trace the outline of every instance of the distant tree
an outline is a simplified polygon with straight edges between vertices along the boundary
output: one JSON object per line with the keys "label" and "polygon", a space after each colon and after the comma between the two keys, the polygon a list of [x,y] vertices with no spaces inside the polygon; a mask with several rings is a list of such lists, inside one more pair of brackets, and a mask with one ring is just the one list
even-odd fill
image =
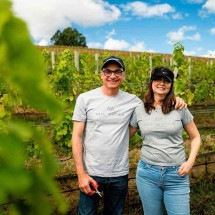
{"label": "distant tree", "polygon": [[59,30],[54,34],[50,40],[53,45],[59,45],[74,46],[78,46],[87,47],[86,44],[86,38],[80,33],[75,28],[73,29],[69,27],[67,28],[65,28],[62,32]]}

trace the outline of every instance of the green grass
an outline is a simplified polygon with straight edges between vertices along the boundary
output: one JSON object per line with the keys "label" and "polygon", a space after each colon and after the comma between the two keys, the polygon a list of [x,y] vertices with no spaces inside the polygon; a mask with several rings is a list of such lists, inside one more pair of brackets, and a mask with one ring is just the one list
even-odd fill
{"label": "green grass", "polygon": [[191,215],[214,215],[215,213],[215,179],[211,179],[209,180],[203,180],[200,182],[191,186],[191,195],[190,193],[191,199]]}

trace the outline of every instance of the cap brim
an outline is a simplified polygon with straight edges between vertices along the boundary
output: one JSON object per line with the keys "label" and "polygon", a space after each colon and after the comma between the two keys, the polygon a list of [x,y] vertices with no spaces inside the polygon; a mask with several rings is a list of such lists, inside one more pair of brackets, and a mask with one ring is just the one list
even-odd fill
{"label": "cap brim", "polygon": [[172,84],[173,80],[171,78],[165,75],[161,74],[154,76],[150,79],[152,80],[156,79],[158,77],[162,77],[168,79]]}
{"label": "cap brim", "polygon": [[120,66],[120,68],[123,68],[124,70],[124,66],[118,61],[113,59],[110,59],[108,60],[102,64],[102,69],[106,67],[104,66],[106,66],[111,63],[112,63],[116,64]]}

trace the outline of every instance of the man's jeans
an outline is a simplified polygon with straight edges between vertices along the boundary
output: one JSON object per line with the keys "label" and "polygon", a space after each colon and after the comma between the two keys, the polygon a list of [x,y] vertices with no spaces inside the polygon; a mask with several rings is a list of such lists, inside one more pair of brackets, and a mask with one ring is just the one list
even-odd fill
{"label": "man's jeans", "polygon": [[167,167],[155,166],[144,163],[141,159],[138,164],[136,176],[136,181],[139,194],[143,205],[144,215],[163,215],[163,202],[165,206],[168,214],[169,215],[190,215],[189,195],[190,191],[189,184],[189,176],[187,175],[182,177],[178,173],[179,166],[173,166]]}
{"label": "man's jeans", "polygon": [[[101,177],[91,176],[98,182],[99,186],[98,190],[103,192],[103,203],[104,201],[103,215],[121,215],[123,212],[124,205],[127,192],[128,188],[128,176],[126,175],[127,176],[115,177]],[[80,192],[79,205],[78,214],[81,215],[96,215],[99,203],[100,198],[98,194],[94,193],[96,194],[89,196],[82,192]]]}

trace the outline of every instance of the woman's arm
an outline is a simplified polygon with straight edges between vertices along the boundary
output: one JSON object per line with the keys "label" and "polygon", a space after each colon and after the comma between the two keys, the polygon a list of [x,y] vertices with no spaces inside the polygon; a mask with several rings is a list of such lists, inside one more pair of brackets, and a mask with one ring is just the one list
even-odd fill
{"label": "woman's arm", "polygon": [[187,161],[182,164],[178,171],[179,174],[183,176],[189,173],[189,172],[194,164],[195,160],[199,150],[201,143],[201,138],[198,130],[194,122],[195,121],[191,121],[191,122],[184,126],[184,128],[189,136],[190,140],[191,147],[189,156]]}

